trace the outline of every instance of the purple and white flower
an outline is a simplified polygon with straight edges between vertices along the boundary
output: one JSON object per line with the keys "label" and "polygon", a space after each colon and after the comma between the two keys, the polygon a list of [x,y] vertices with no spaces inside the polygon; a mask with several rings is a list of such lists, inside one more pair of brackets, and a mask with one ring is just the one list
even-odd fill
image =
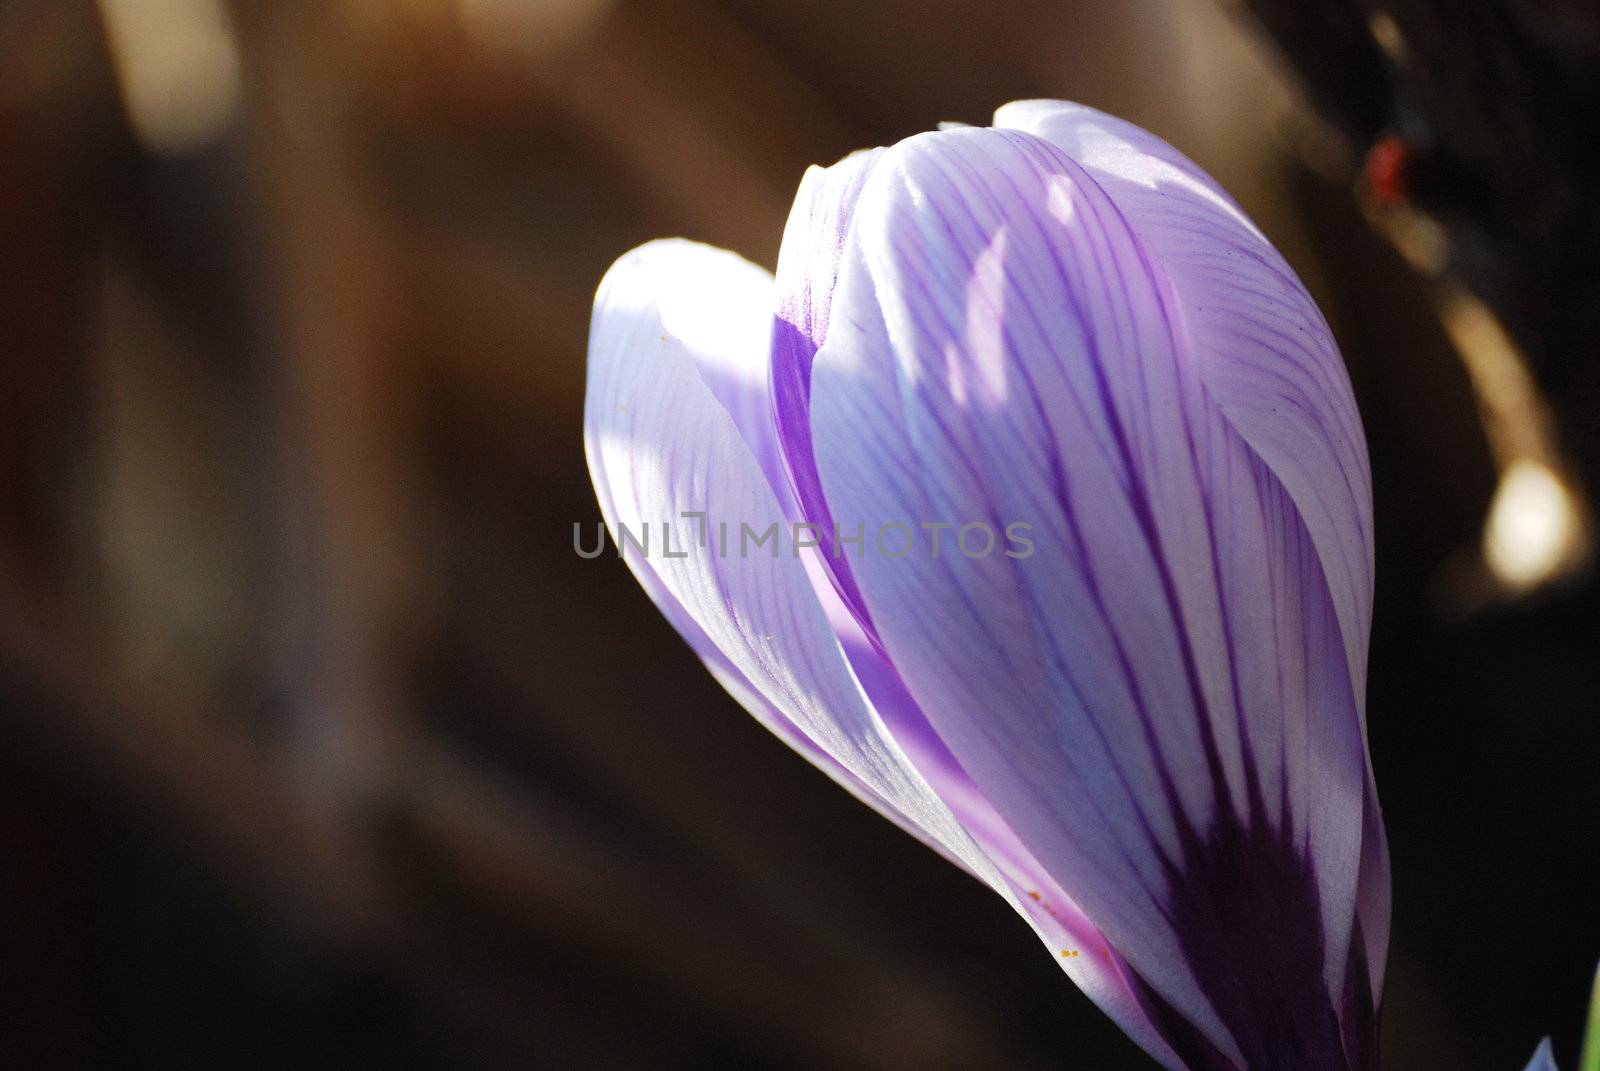
{"label": "purple and white flower", "polygon": [[[593,483],[612,531],[697,514],[715,525],[814,525],[821,546],[802,554],[724,553],[688,523],[673,556],[622,549],[641,584],[726,688],[785,741],[862,799],[991,886],[1024,917],[1083,991],[1164,1066],[1179,1068],[1375,1068],[1376,1020],[1389,927],[1388,855],[1365,742],[1364,693],[1374,565],[1369,470],[1353,393],[1326,323],[1285,261],[1214,180],[1167,144],[1137,127],[1077,104],[1031,100],[1002,107],[992,128],[949,128],[855,155],[805,176],[783,238],[776,278],[730,253],[683,241],[652,242],[623,256],[601,282],[592,323],[585,435]],[[856,532],[970,523],[1027,523],[1032,554],[861,553]]]}

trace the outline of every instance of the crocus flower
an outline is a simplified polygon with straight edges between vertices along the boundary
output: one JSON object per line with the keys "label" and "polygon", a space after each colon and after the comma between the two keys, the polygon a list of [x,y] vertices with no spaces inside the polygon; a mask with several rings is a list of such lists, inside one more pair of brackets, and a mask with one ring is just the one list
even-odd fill
{"label": "crocus flower", "polygon": [[[946,127],[806,173],[785,231],[775,278],[730,253],[683,241],[652,242],[623,256],[600,283],[591,330],[585,429],[589,465],[603,513],[636,577],[717,678],[766,726],[856,795],[992,887],[1030,923],[1069,976],[1155,1059],[1170,1068],[1372,1068],[1388,928],[1387,851],[1365,743],[1364,692],[1372,587],[1370,477],[1358,412],[1330,330],[1292,270],[1223,190],[1188,159],[1142,129],[1077,104],[1031,100],[1002,107],[992,128]],[[728,533],[795,532],[780,552]],[[637,534],[653,525],[667,541],[642,546]]]}

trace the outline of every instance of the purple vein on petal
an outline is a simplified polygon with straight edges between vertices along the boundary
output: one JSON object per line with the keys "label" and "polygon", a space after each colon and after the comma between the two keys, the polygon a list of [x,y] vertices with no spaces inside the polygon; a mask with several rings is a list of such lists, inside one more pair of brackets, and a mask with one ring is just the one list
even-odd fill
{"label": "purple vein on petal", "polygon": [[778,300],[773,326],[770,366],[772,407],[795,515],[789,519],[817,525],[830,578],[874,647],[880,644],[847,559],[835,547],[833,522],[818,476],[810,425],[811,368],[817,352],[826,339],[832,303],[854,209],[866,180],[884,150],[874,149],[854,153],[827,169],[813,168],[805,178],[785,230],[777,274]]}
{"label": "purple vein on petal", "polygon": [[[1208,883],[1229,877],[1211,861],[1218,856],[1223,860],[1256,859],[1257,885],[1242,892],[1260,891],[1260,888],[1275,888],[1270,899],[1295,908],[1280,928],[1285,934],[1293,923],[1304,927],[1304,941],[1286,941],[1289,945],[1314,943],[1313,954],[1299,956],[1294,983],[1307,993],[1302,1006],[1313,1009],[1306,1021],[1299,1024],[1299,1040],[1307,1050],[1327,1050],[1327,1038],[1339,1045],[1338,1019],[1322,979],[1322,920],[1318,882],[1309,858],[1310,841],[1302,842],[1296,832],[1301,823],[1294,810],[1289,784],[1296,776],[1284,750],[1291,736],[1287,733],[1278,739],[1278,813],[1275,816],[1268,809],[1256,753],[1265,741],[1257,743],[1250,720],[1245,716],[1240,669],[1234,657],[1242,640],[1233,630],[1236,611],[1230,589],[1233,582],[1224,575],[1216,511],[1204,496],[1215,493],[1213,476],[1227,484],[1239,479],[1230,466],[1235,454],[1249,449],[1223,425],[1197,427],[1193,418],[1197,398],[1204,398],[1191,381],[1161,384],[1160,399],[1182,422],[1176,428],[1181,438],[1166,440],[1166,450],[1177,449],[1177,465],[1183,472],[1171,467],[1172,459],[1158,452],[1162,445],[1148,423],[1155,418],[1148,405],[1133,403],[1126,413],[1136,420],[1144,419],[1134,430],[1124,422],[1127,399],[1150,395],[1156,386],[1148,377],[1155,366],[1142,365],[1124,355],[1139,352],[1148,341],[1143,332],[1154,323],[1157,331],[1176,332],[1169,311],[1161,302],[1160,281],[1144,259],[1136,267],[1158,291],[1154,312],[1160,315],[1150,320],[1150,311],[1134,314],[1122,264],[1107,259],[1112,254],[1099,231],[1122,223],[1114,205],[1086,204],[1083,224],[1077,225],[1090,233],[1064,236],[1062,248],[1088,276],[1104,280],[1113,290],[1100,295],[1101,305],[1091,312],[1077,292],[1083,280],[1061,261],[1061,251],[1047,245],[1056,294],[1072,315],[1095,328],[1079,341],[1085,348],[1084,365],[1093,374],[1087,388],[1104,423],[1091,420],[1078,445],[1086,441],[1111,447],[1108,468],[1119,476],[1119,486],[1134,527],[1135,539],[1143,545],[1143,556],[1154,572],[1156,604],[1170,627],[1176,648],[1173,652],[1183,692],[1186,692],[1205,779],[1213,797],[1204,836],[1190,814],[1206,814],[1192,811],[1180,798],[1170,770],[1170,761],[1159,735],[1149,731],[1152,699],[1145,695],[1127,648],[1122,646],[1124,629],[1111,619],[1103,597],[1090,593],[1098,615],[1106,624],[1112,652],[1121,659],[1134,715],[1146,726],[1147,753],[1155,764],[1176,827],[1180,860],[1159,849],[1159,840],[1149,842],[1158,849],[1173,895],[1166,898],[1169,905],[1174,897],[1191,904],[1196,899],[1212,901]],[[913,339],[894,339],[895,347],[922,346],[928,355],[938,351],[940,335],[961,337],[958,302],[942,300],[929,286],[949,288],[952,282],[945,267],[922,262],[928,233],[904,218],[888,230],[894,256],[905,258],[894,279],[877,278],[869,284],[881,291],[886,285],[905,287],[913,299],[912,317],[933,317],[919,322],[901,323],[901,332],[933,332]],[[894,427],[903,427],[914,456],[937,449],[940,462],[951,467],[966,486],[980,489],[997,476],[973,467],[974,449],[993,449],[993,444],[966,443],[966,428],[957,431],[946,420],[944,410],[952,402],[962,408],[968,403],[958,397],[920,397],[928,388],[918,380],[918,372],[903,366],[895,377],[901,402],[910,401],[918,407],[914,420],[889,421]],[[1214,594],[1211,598],[1189,606],[1193,589],[1181,586],[1172,570],[1180,562],[1170,559],[1168,536],[1158,521],[1154,502],[1145,486],[1147,475],[1164,480],[1163,501],[1169,501],[1176,481],[1199,485],[1198,495],[1190,497],[1204,512],[1198,538],[1191,538],[1193,550],[1189,552],[1201,574],[1185,574],[1187,584],[1205,582],[1193,578],[1205,574]],[[1272,1033],[1256,1022],[1250,1010],[1220,986],[1218,975],[1197,971],[1202,987],[1225,1014],[1229,1028],[1240,1035],[1241,1046],[1261,1051],[1262,1038]],[[946,230],[946,240],[961,248],[963,239],[951,230],[955,222],[945,214],[953,205],[970,214],[974,191],[960,190],[956,197],[933,185],[921,189],[915,199],[923,226]],[[1064,523],[1075,524],[1066,514],[1071,513],[1073,493],[1059,465],[1063,446],[1049,437],[1044,450],[1053,494]],[[1020,389],[1011,400],[1033,408],[1033,419],[1053,434],[1049,417],[1039,417],[1046,403],[1025,359],[1014,361]],[[1208,648],[1208,665],[1224,676],[1203,681],[1199,657],[1189,630],[1215,618],[1216,652]],[[1227,719],[1234,729],[1240,775],[1232,778],[1224,761],[1217,731],[1223,722],[1219,713],[1231,696],[1233,710]],[[1115,386],[1106,378],[1109,357],[1100,351],[1098,331],[1116,347],[1133,382]],[[1041,322],[1038,310],[1032,308],[1029,283],[1037,288],[1037,279],[1017,280],[1015,296],[1021,299],[1014,315]],[[1192,913],[1188,942],[1206,944],[1205,920],[1222,917],[1228,925],[1242,920],[1228,920],[1214,911]],[[1278,694],[1277,705],[1283,705],[1281,665],[1275,677],[1258,677],[1255,703],[1263,702],[1259,688],[1265,684]],[[1248,511],[1265,511],[1267,496],[1252,492],[1234,508]],[[1071,173],[1071,167],[1052,160],[1052,149],[1029,145],[1028,155]],[[1234,556],[1240,552],[1239,540],[1271,538],[1275,525],[1269,520],[1256,536],[1230,536]],[[902,458],[887,450],[898,479],[916,487],[918,479],[906,480]],[[1074,543],[1080,561],[1086,558],[1089,539],[1079,525]],[[1085,405],[1076,385],[1064,380],[1065,396],[1075,405]],[[959,582],[948,585],[944,592],[959,605],[966,593]],[[1226,464],[1214,475],[1201,462],[1202,448],[1208,463],[1220,455]],[[938,498],[943,493],[935,477],[932,484],[922,482],[920,493]],[[1083,724],[1092,733],[1102,728],[1093,706]],[[954,664],[962,664],[960,651],[943,649],[937,657]],[[1097,585],[1098,579],[1093,575],[1099,566],[1085,562],[1083,583]],[[1001,326],[1007,348],[1015,349],[1019,344],[1008,325]],[[965,616],[980,625],[984,616],[971,604],[965,606]],[[994,515],[992,504],[977,503],[973,516]],[[976,227],[978,240],[972,248],[983,247],[987,233],[982,225]],[[914,363],[920,358],[902,351],[899,361],[890,365]],[[1310,590],[1327,581],[1321,577],[1301,579]],[[1063,663],[1057,663],[1060,679],[1070,681],[1072,675]],[[925,630],[923,640],[943,647],[938,636]],[[1233,948],[1221,960],[1237,962],[1241,951]],[[1300,518],[1279,515],[1278,523],[1300,524]],[[1040,329],[1037,337],[1048,346],[1054,336]],[[1241,782],[1237,802],[1230,791],[1230,783]],[[1295,732],[1301,746],[1311,746],[1306,734]],[[1110,756],[1117,753],[1101,736],[1101,746]],[[940,161],[956,171],[966,162]],[[1206,881],[1185,880],[1185,875],[1205,875]],[[968,329],[976,329],[969,309]],[[1009,463],[997,454],[996,465]],[[1009,193],[1026,204],[1014,188]],[[1268,638],[1274,644],[1281,628]],[[1024,269],[1046,258],[1024,263]],[[1260,477],[1253,466],[1248,477]],[[1032,604],[1033,591],[1023,596]],[[1041,644],[1042,656],[1051,645]],[[1280,498],[1275,504],[1293,506]],[[1255,485],[1247,477],[1245,489]],[[1046,223],[1035,218],[1036,227]],[[1127,258],[1126,248],[1118,256]]]}

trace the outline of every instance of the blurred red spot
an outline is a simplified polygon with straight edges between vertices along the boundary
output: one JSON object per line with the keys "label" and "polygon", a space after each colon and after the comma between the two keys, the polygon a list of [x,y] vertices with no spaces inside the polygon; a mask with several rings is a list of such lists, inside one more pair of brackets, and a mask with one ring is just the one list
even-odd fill
{"label": "blurred red spot", "polygon": [[1363,173],[1367,187],[1378,201],[1385,204],[1398,204],[1408,200],[1407,173],[1410,160],[1410,149],[1401,138],[1393,134],[1384,134],[1375,141],[1366,154],[1363,166]]}

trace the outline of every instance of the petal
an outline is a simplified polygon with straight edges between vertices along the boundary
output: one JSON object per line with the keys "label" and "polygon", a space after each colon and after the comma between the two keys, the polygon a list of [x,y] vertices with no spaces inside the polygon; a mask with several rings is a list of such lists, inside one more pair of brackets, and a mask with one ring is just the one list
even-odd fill
{"label": "petal", "polygon": [[1233,200],[1206,173],[1164,141],[1130,123],[1075,103],[1038,100],[1009,103],[996,113],[995,127],[1024,130],[1051,142],[1084,168],[1111,198],[1150,259],[1160,266],[1199,376],[1223,413],[1277,477],[1304,518],[1333,592],[1357,695],[1363,695],[1373,587],[1373,530],[1369,463],[1353,392],[1330,330],[1299,278]]}
{"label": "petal", "polygon": [[953,757],[884,656],[852,575],[850,547],[833,541],[839,535],[821,490],[811,441],[810,388],[812,362],[827,337],[831,310],[855,207],[869,175],[886,150],[873,148],[852,154],[829,168],[811,168],[804,177],[786,227],[777,270],[777,309],[771,357],[775,422],[793,494],[790,517],[816,524],[824,533],[820,557],[810,560],[813,585],[870,700],[901,747],[1004,878],[1003,895],[1023,914],[1082,991],[1160,1062],[1172,1066],[1176,1059],[1140,1008],[1118,958],[1089,920],[1033,857]]}
{"label": "petal", "polygon": [[[970,867],[968,841],[910,768],[859,693],[801,567],[780,534],[746,554],[737,552],[744,524],[755,537],[785,523],[758,457],[765,409],[761,373],[770,326],[771,280],[764,271],[727,252],[685,241],[648,243],[621,258],[600,284],[591,330],[584,435],[592,477],[607,525],[635,576],[722,683],[774,732],[873,805]],[[682,517],[691,510],[706,514],[704,522]],[[763,404],[749,403],[754,390]]]}
{"label": "petal", "polygon": [[833,517],[867,525],[1031,526],[1033,554],[968,553],[949,529],[942,554],[868,555],[853,566],[881,644],[927,718],[998,814],[1124,957],[1149,1013],[1192,1066],[1269,1065],[1289,1053],[1311,1066],[1340,1052],[1337,1000],[1349,951],[1364,800],[1362,741],[1340,624],[1309,531],[1272,470],[1218,410],[1197,375],[1164,283],[1105,191],[1058,149],[1025,133],[956,129],[903,141],[875,166],[861,193],[834,299],[828,336],[811,369],[812,428],[821,483]]}
{"label": "petal", "polygon": [[[1007,104],[996,113],[995,126],[1023,130],[1052,142],[1085,169],[1112,200],[1151,262],[1159,266],[1174,314],[1185,326],[1179,341],[1217,408],[1283,486],[1311,536],[1339,619],[1357,705],[1364,719],[1366,663],[1373,588],[1373,529],[1369,463],[1352,389],[1329,328],[1295,273],[1226,192],[1199,167],[1161,139],[1128,122],[1071,102],[1036,100]],[[1387,847],[1369,762],[1359,901],[1373,993],[1381,993],[1389,926],[1390,897]]]}
{"label": "petal", "polygon": [[826,338],[833,293],[856,200],[882,149],[856,152],[829,168],[812,167],[804,176],[785,229],[777,271],[777,310],[773,328],[770,375],[774,417],[792,496],[791,519],[808,521],[820,527],[829,576],[839,591],[845,608],[857,618],[869,640],[873,634],[846,558],[834,553],[834,525],[820,488],[811,443],[809,412],[811,366],[817,351]]}
{"label": "petal", "polygon": [[[929,733],[913,763],[874,707],[867,703],[801,563],[786,549],[776,559],[760,550],[723,557],[690,543],[687,529],[673,546],[687,557],[665,557],[658,541],[650,555],[624,539],[624,557],[646,590],[728,690],[764,724],[861,798],[999,891],[1052,949],[1063,953],[1062,966],[1086,993],[1167,1067],[1180,1066],[1146,1018],[1117,959],[1097,931],[1000,820]],[[762,429],[745,427],[733,414],[752,412],[733,385],[749,383],[739,363],[766,358],[766,328],[726,302],[735,295],[766,309],[765,274],[729,253],[685,242],[657,242],[622,257],[600,286],[592,329],[585,434],[591,472],[604,516],[614,533],[676,518],[685,510],[706,511],[712,526],[748,524],[756,531],[783,520],[779,502],[748,443],[761,441]],[[921,716],[857,632],[855,645],[875,697],[897,706],[902,723]],[[938,780],[939,794],[932,792],[922,770]]]}
{"label": "petal", "polygon": [[1550,1038],[1541,1041],[1525,1071],[1559,1071],[1554,1058]]}
{"label": "petal", "polygon": [[[980,848],[1003,882],[986,879],[1030,924],[1080,990],[1164,1067],[1182,1066],[1144,1010],[1123,961],[1083,911],[1060,886],[994,808],[944,744],[879,648],[867,642],[856,621],[841,609],[838,615],[831,615],[858,680],[903,751]],[[823,602],[839,601],[837,592],[826,580],[812,580]]]}

